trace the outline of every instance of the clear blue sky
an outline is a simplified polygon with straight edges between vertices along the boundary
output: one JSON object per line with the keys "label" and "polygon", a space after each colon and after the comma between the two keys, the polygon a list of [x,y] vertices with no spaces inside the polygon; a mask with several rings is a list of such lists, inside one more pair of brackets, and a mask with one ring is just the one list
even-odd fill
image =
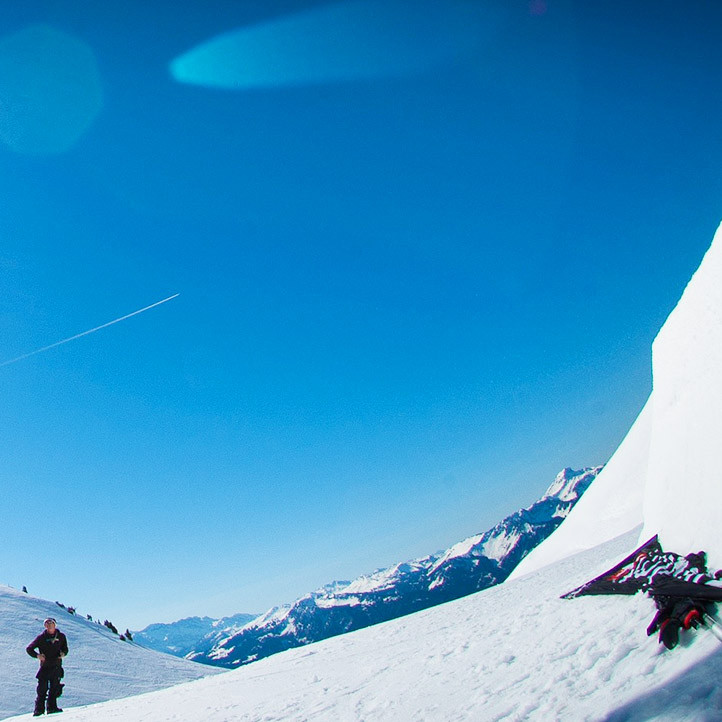
{"label": "clear blue sky", "polygon": [[[132,628],[191,615],[262,611],[332,581],[436,551],[535,501],[560,469],[606,462],[650,393],[650,344],[707,248],[722,214],[722,78],[719,47],[722,5],[708,2],[391,2],[383,15],[374,1],[328,6],[299,0],[89,3],[52,0],[4,6],[0,47],[0,364],[180,292],[178,299],[85,337],[1,368],[0,580]],[[221,56],[178,74],[175,61],[221,36]]]}

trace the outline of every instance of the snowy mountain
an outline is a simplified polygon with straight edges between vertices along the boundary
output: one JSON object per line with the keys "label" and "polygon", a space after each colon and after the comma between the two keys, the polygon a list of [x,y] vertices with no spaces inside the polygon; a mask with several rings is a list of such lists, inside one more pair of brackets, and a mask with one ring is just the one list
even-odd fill
{"label": "snowy mountain", "polygon": [[197,649],[199,645],[212,644],[219,632],[234,628],[240,629],[259,616],[251,614],[239,614],[219,619],[207,617],[190,617],[171,623],[156,623],[148,626],[142,630],[133,632],[133,640],[142,646],[179,657],[183,657]]}
{"label": "snowy mountain", "polygon": [[0,719],[32,709],[35,696],[37,661],[26,655],[25,648],[43,629],[43,620],[50,616],[57,618],[58,626],[68,637],[69,653],[64,664],[66,672],[66,692],[62,699],[65,706],[76,706],[143,693],[215,673],[214,669],[145,649],[134,643],[123,641],[108,628],[100,624],[70,613],[53,602],[37,598],[8,587],[0,586],[0,669],[2,673],[2,691],[0,695]]}
{"label": "snowy mountain", "polygon": [[577,471],[567,468],[559,474],[542,498],[530,507],[512,514],[487,532],[466,539],[442,553],[399,564],[349,582],[335,582],[301,598],[289,606],[274,609],[240,629],[221,630],[201,641],[188,658],[209,664],[231,667],[249,663],[275,653],[392,619],[470,594],[502,582],[526,554],[556,529],[602,468],[598,467]]}

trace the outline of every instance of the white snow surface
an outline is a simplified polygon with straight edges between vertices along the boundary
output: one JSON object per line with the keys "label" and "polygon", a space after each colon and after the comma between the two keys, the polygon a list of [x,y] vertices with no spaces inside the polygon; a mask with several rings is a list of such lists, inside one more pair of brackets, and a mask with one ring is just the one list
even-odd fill
{"label": "white snow surface", "polygon": [[441,567],[449,561],[454,558],[468,555],[474,547],[480,543],[484,535],[478,534],[467,538],[453,545],[445,551],[434,564],[430,567],[429,574],[433,574]]}
{"label": "white snow surface", "polygon": [[722,427],[722,225],[709,250],[653,344],[653,387],[654,415],[644,507],[645,535],[659,533],[662,547],[687,551],[708,550],[711,565],[722,566],[722,526],[720,522],[722,491],[719,457]]}
{"label": "white snow surface", "polygon": [[[604,596],[562,600],[558,596],[612,565],[636,546],[636,531],[515,581],[402,618],[269,657],[239,669],[153,693],[64,711],[67,722],[160,722],[167,721],[219,722],[370,721],[455,720],[492,721],[607,720],[611,722],[705,720],[722,719],[722,644],[707,630],[684,633],[681,645],[671,652],[662,651],[655,638],[648,638],[644,630],[654,612],[653,602],[645,596]],[[74,682],[68,674],[68,690]]]}
{"label": "white snow surface", "polygon": [[574,501],[579,495],[577,488],[578,476],[570,469],[563,469],[556,477],[554,481],[547,489],[542,499],[553,497],[557,498],[561,502],[567,502]]}
{"label": "white snow surface", "polygon": [[499,562],[503,561],[506,557],[515,547],[521,538],[521,534],[517,533],[509,533],[503,532],[489,538],[487,542],[483,545],[482,552],[487,558],[495,560]]}
{"label": "white snow surface", "polygon": [[389,589],[397,582],[399,574],[405,571],[410,572],[416,569],[422,568],[429,559],[428,556],[412,561],[399,563],[387,568],[378,570],[369,575],[363,575],[352,581],[340,585],[331,591],[337,594],[367,594],[376,591],[381,591]]}
{"label": "white snow surface", "polygon": [[718,460],[722,428],[722,229],[721,225],[710,247],[675,308],[656,337],[652,351],[653,391],[647,403],[617,451],[560,527],[522,561],[509,578],[515,579],[642,524],[640,543],[658,534],[663,548],[683,554],[705,549],[711,567],[722,568],[722,528],[719,511],[722,507],[722,479]]}
{"label": "white snow surface", "polygon": [[64,697],[65,704],[75,706],[151,691],[208,675],[216,675],[219,670],[146,649],[137,645],[122,641],[104,626],[70,614],[53,602],[41,599],[8,587],[0,586],[0,670],[2,674],[2,689],[0,693],[0,719],[32,709],[35,696],[37,661],[27,655],[25,649],[43,629],[43,620],[49,616],[57,619],[59,629],[69,637],[69,653],[64,663],[67,685]]}

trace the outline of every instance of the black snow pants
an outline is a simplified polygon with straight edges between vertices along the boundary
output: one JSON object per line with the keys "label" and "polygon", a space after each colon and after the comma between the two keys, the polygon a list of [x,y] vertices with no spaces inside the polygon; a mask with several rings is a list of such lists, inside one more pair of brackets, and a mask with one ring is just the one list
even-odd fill
{"label": "black snow pants", "polygon": [[45,667],[41,667],[36,675],[38,681],[35,708],[36,713],[45,711],[45,704],[47,696],[47,711],[57,710],[57,699],[62,693],[63,686],[61,682],[65,672],[60,664]]}

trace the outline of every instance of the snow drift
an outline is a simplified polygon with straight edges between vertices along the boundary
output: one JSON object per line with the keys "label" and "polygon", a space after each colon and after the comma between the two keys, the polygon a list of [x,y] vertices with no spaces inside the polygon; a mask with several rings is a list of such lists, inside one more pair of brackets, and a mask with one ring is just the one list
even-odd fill
{"label": "snow drift", "polygon": [[621,533],[643,525],[639,538],[640,543],[657,533],[664,548],[684,554],[705,549],[711,567],[722,568],[722,526],[719,521],[722,487],[717,459],[722,429],[722,229],[720,225],[709,250],[653,343],[652,354],[653,392],[623,443],[560,528],[524,559],[509,578],[514,579],[581,550],[590,548]]}
{"label": "snow drift", "polygon": [[722,427],[722,225],[711,246],[683,294],[682,298],[653,343],[653,388],[654,416],[644,500],[644,535],[659,533],[663,547],[687,552],[706,549],[712,566],[722,566],[722,526],[720,522],[720,505],[722,489],[718,460]]}

